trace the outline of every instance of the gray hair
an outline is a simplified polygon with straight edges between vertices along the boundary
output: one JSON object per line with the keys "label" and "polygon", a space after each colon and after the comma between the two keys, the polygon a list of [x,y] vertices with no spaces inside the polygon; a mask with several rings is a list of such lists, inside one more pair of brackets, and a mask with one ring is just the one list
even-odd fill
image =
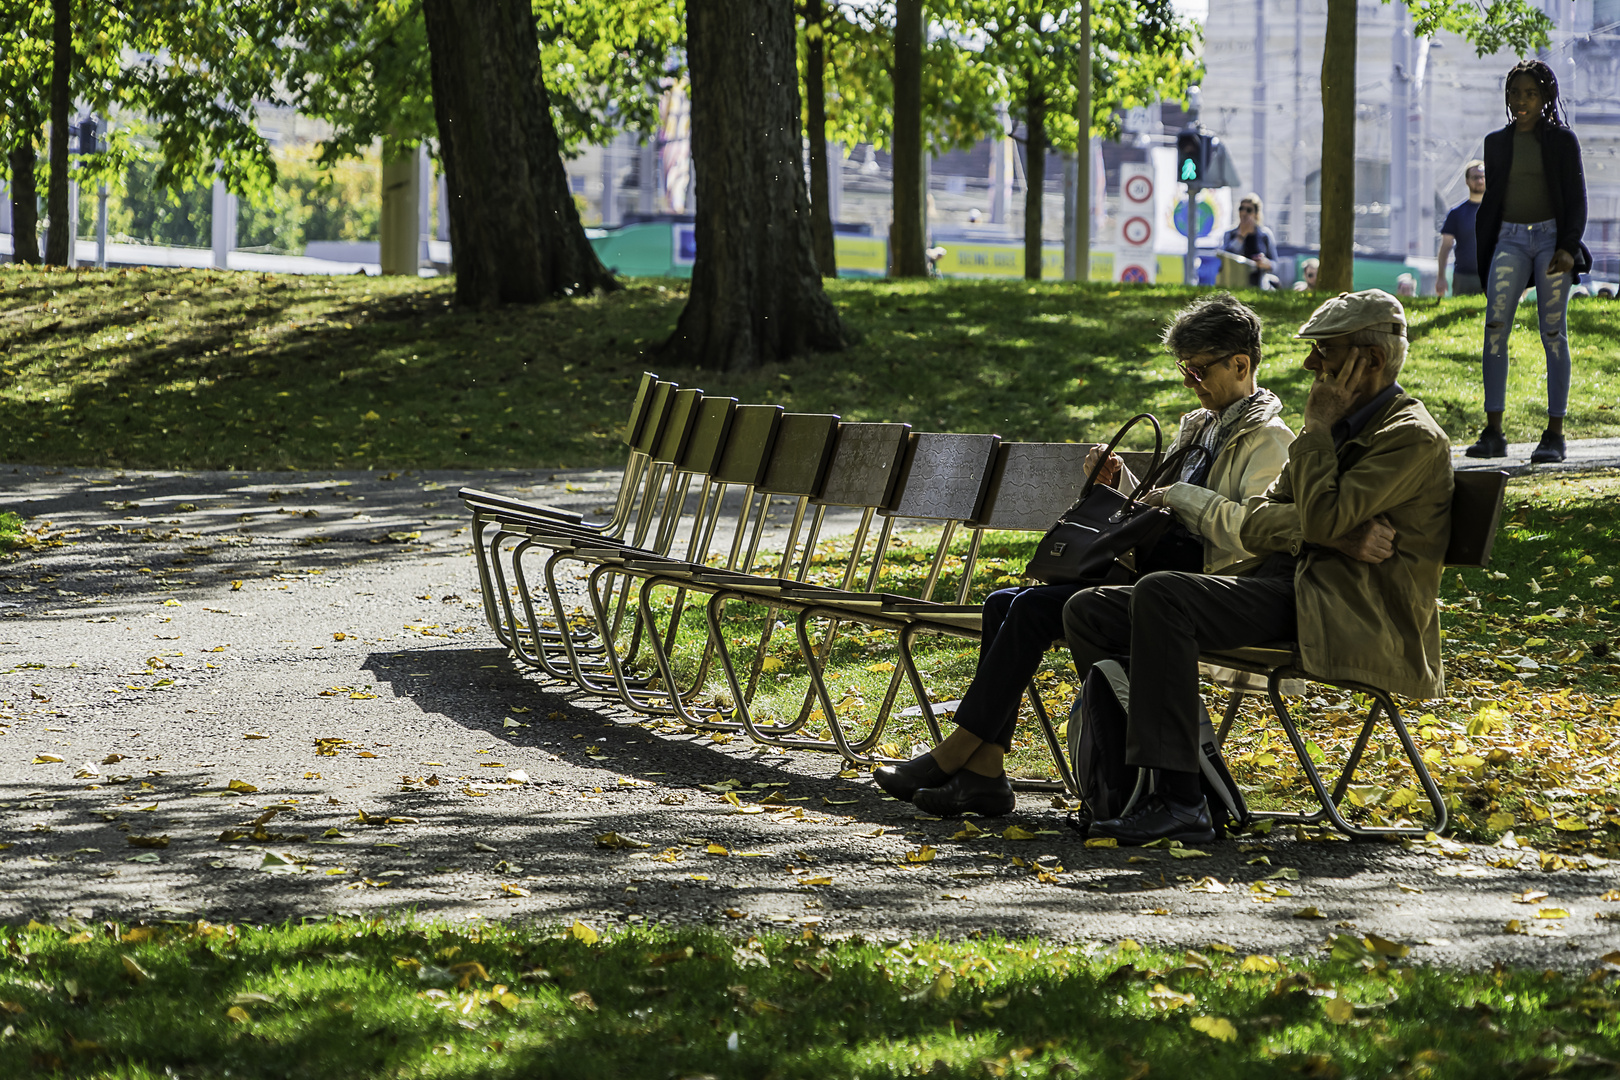
{"label": "gray hair", "polygon": [[1389,383],[1397,378],[1406,358],[1408,350],[1408,341],[1404,335],[1369,329],[1362,329],[1346,335],[1341,339],[1344,343],[1357,346],[1382,348],[1385,356],[1384,372]]}
{"label": "gray hair", "polygon": [[1176,356],[1192,356],[1211,352],[1226,355],[1244,354],[1249,357],[1251,373],[1257,371],[1262,358],[1262,321],[1255,312],[1229,293],[1222,292],[1200,298],[1178,312],[1164,332],[1162,340],[1167,349]]}

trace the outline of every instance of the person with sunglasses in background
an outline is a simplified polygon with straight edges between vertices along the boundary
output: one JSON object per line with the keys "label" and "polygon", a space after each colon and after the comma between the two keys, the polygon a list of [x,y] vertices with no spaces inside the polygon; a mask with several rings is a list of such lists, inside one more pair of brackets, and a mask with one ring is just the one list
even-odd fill
{"label": "person with sunglasses in background", "polygon": [[1523,61],[1509,71],[1504,96],[1510,123],[1485,137],[1483,154],[1486,186],[1476,217],[1477,259],[1487,298],[1482,366],[1486,423],[1476,443],[1464,450],[1470,458],[1500,458],[1508,454],[1503,425],[1508,367],[1508,340],[1519,301],[1528,285],[1535,284],[1540,333],[1546,361],[1547,425],[1530,459],[1533,463],[1557,463],[1565,459],[1564,421],[1571,371],[1566,308],[1577,275],[1591,270],[1592,259],[1582,240],[1587,217],[1587,197],[1579,143],[1560,112],[1557,81],[1551,68],[1541,61]]}
{"label": "person with sunglasses in background", "polygon": [[[1221,293],[1198,300],[1177,314],[1162,338],[1185,385],[1202,407],[1183,416],[1170,453],[1186,446],[1203,448],[1189,453],[1175,482],[1146,494],[1145,502],[1170,507],[1179,523],[1136,569],[1140,573],[1172,569],[1225,574],[1253,560],[1238,538],[1246,500],[1262,494],[1283,469],[1294,434],[1281,419],[1281,399],[1255,382],[1262,351],[1262,320],[1231,294]],[[1025,586],[992,592],[983,605],[980,657],[976,673],[954,716],[957,729],[933,750],[907,762],[877,769],[873,779],[887,793],[942,818],[972,812],[987,816],[1005,815],[1016,801],[1002,762],[1011,745],[1023,692],[1053,641],[1063,636],[1064,606],[1075,594],[1102,581],[1084,580],[1066,584]],[[1103,446],[1095,446],[1084,463],[1088,474],[1097,469],[1098,481],[1129,491],[1137,484],[1117,454],[1102,462]]]}
{"label": "person with sunglasses in background", "polygon": [[1255,264],[1249,275],[1250,287],[1259,288],[1272,271],[1277,257],[1275,241],[1271,231],[1263,225],[1263,204],[1258,194],[1250,193],[1240,200],[1238,210],[1239,218],[1238,225],[1223,234],[1222,250],[1243,256]]}

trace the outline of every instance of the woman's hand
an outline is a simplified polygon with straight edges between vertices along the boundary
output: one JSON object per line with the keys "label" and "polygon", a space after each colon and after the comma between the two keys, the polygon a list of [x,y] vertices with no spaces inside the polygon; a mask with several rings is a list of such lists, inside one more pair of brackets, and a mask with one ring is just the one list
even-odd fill
{"label": "woman's hand", "polygon": [[1270,271],[1273,266],[1272,261],[1263,254],[1257,253],[1254,260],[1258,268],[1263,271]]}
{"label": "woman's hand", "polygon": [[1547,273],[1552,274],[1561,274],[1568,273],[1573,270],[1574,258],[1572,254],[1562,249],[1555,251],[1549,262]]}
{"label": "woman's hand", "polygon": [[1165,497],[1169,487],[1159,487],[1151,490],[1145,494],[1140,501],[1147,506],[1156,507],[1161,507],[1165,505]]}
{"label": "woman's hand", "polygon": [[[1124,460],[1117,454],[1110,453],[1097,475],[1097,482],[1110,486],[1116,486]],[[1105,447],[1098,445],[1091,448],[1086,457],[1084,464],[1085,471],[1088,477],[1101,459]]]}

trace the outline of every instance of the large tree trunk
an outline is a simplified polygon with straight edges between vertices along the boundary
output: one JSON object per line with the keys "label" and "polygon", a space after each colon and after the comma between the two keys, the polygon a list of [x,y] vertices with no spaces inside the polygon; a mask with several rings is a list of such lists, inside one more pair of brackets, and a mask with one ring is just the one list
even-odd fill
{"label": "large tree trunk", "polygon": [[922,61],[925,29],[923,0],[897,0],[894,39],[894,129],[892,135],[893,186],[892,269],[894,277],[926,277],[926,178],[922,129]]}
{"label": "large tree trunk", "polygon": [[34,132],[31,126],[23,132],[21,143],[9,154],[10,182],[10,195],[12,206],[13,261],[22,264],[39,264],[37,187],[35,173],[36,155],[32,142]]}
{"label": "large tree trunk", "polygon": [[824,9],[822,0],[806,0],[806,29],[807,35],[805,80],[810,172],[810,222],[815,260],[823,277],[837,276],[834,231],[830,205],[826,130]]}
{"label": "large tree trunk", "polygon": [[78,223],[69,220],[69,165],[68,142],[72,48],[71,0],[53,0],[53,51],[50,98],[49,184],[47,210],[50,225],[47,237],[46,264],[58,266],[67,266]]}
{"label": "large tree trunk", "polygon": [[1320,259],[1316,289],[1334,293],[1351,290],[1353,279],[1354,192],[1357,26],[1357,0],[1328,0],[1326,33],[1321,73],[1323,115],[1320,196]]}
{"label": "large tree trunk", "polygon": [[1047,105],[1045,90],[1031,79],[1026,99],[1026,157],[1025,240],[1024,267],[1026,280],[1040,281],[1043,269],[1043,201],[1047,147],[1045,124]]}
{"label": "large tree trunk", "polygon": [[529,0],[422,0],[429,43],[434,104],[449,195],[449,210],[458,303],[486,308],[505,303],[531,303],[554,297],[617,287],[586,239],[569,187],[540,63],[539,46]]}
{"label": "large tree trunk", "polygon": [[695,259],[689,298],[675,330],[659,351],[670,362],[737,371],[789,358],[808,349],[843,349],[849,337],[820,281],[811,244],[808,200],[804,181],[794,24],[791,0],[687,0],[687,52],[691,85],[691,147],[696,176]]}

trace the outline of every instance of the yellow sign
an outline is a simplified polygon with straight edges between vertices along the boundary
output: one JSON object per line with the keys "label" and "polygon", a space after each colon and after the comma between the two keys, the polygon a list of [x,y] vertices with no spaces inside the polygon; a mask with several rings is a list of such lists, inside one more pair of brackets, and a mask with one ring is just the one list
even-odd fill
{"label": "yellow sign", "polygon": [[[938,267],[943,277],[1000,277],[1016,278],[1024,276],[1024,245],[1019,242],[994,243],[946,242],[942,244],[947,250]],[[1044,245],[1042,255],[1042,279],[1061,279],[1063,274],[1063,249],[1061,245]]]}
{"label": "yellow sign", "polygon": [[887,272],[887,245],[884,239],[877,237],[847,234],[836,234],[835,239],[835,255],[839,273],[863,276],[884,276]]}

